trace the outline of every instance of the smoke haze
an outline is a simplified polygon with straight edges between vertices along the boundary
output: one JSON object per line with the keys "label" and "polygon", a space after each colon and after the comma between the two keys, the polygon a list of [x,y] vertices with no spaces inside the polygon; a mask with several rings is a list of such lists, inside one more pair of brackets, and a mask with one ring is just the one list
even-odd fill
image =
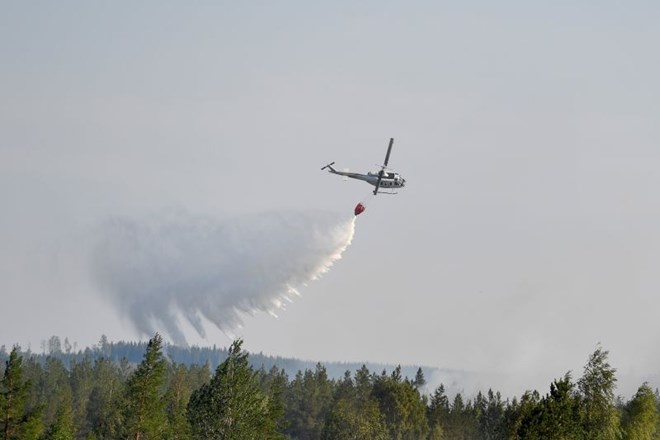
{"label": "smoke haze", "polygon": [[262,311],[274,314],[298,295],[298,289],[327,271],[351,243],[354,234],[355,220],[323,212],[272,212],[220,221],[180,213],[170,214],[148,221],[115,218],[103,224],[93,251],[92,266],[94,277],[117,306],[121,314],[129,319],[139,332],[149,335],[155,331],[165,331],[176,344],[187,342],[181,319],[189,322],[201,336],[205,336],[205,319],[225,332],[241,327],[242,315]]}

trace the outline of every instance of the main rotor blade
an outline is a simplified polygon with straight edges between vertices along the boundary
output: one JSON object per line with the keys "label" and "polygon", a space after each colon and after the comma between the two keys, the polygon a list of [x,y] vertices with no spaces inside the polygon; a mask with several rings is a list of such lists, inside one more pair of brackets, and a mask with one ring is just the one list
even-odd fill
{"label": "main rotor blade", "polygon": [[375,189],[373,193],[375,195],[377,195],[379,191],[380,185],[384,172],[385,171],[381,170],[380,171],[378,175],[378,179],[377,182],[375,186]]}
{"label": "main rotor blade", "polygon": [[384,163],[384,166],[387,167],[389,160],[390,155],[393,144],[394,139],[392,138],[391,137],[389,144],[386,156]]}

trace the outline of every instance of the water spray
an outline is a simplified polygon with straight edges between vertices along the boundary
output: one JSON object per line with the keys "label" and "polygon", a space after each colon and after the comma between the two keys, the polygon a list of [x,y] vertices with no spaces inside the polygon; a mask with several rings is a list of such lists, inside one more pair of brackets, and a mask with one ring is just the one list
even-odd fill
{"label": "water spray", "polygon": [[243,317],[261,311],[274,315],[297,297],[301,289],[327,272],[351,243],[355,230],[355,217],[347,218],[324,212],[299,212],[277,211],[221,221],[184,215],[166,215],[150,221],[117,218],[107,222],[101,229],[93,254],[92,269],[96,280],[120,311],[140,333],[148,335],[156,331],[166,332],[175,343],[185,344],[186,339],[178,318],[188,321],[201,337],[205,337],[205,321],[227,333],[242,326]]}

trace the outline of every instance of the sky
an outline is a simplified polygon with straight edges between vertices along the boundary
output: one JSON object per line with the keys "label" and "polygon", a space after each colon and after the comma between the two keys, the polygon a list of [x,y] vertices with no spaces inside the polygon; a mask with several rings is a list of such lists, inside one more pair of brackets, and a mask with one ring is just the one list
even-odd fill
{"label": "sky", "polygon": [[[551,380],[571,370],[576,378],[598,343],[610,352],[610,363],[617,369],[621,393],[630,396],[645,379],[660,387],[660,334],[657,330],[660,250],[660,205],[654,189],[660,187],[660,105],[659,4],[648,1],[504,1],[224,2],[1,2],[0,21],[0,344],[37,347],[52,334],[91,346],[105,333],[111,340],[144,338],[89,271],[89,245],[108,218],[145,219],[176,211],[226,222],[277,211],[351,214],[356,202],[369,200],[369,185],[320,172],[320,167],[332,161],[358,172],[374,171],[383,160],[389,137],[396,139],[389,164],[408,181],[398,196],[378,196],[357,219],[352,243],[328,273],[308,284],[277,318],[261,311],[246,317],[234,336],[243,336],[247,350],[314,360],[365,361],[424,365],[493,374],[491,386],[520,394],[526,389],[546,391]],[[225,346],[232,341],[225,333],[210,331],[204,339],[192,333],[190,343]]]}

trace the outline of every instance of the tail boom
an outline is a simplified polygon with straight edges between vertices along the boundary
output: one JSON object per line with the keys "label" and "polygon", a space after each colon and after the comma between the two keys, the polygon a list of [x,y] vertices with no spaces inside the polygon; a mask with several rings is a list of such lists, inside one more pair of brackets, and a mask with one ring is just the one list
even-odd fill
{"label": "tail boom", "polygon": [[331,166],[335,164],[334,160],[333,162],[332,162],[321,168],[321,170],[326,170],[324,169],[329,168],[329,172],[337,173],[337,171]]}

